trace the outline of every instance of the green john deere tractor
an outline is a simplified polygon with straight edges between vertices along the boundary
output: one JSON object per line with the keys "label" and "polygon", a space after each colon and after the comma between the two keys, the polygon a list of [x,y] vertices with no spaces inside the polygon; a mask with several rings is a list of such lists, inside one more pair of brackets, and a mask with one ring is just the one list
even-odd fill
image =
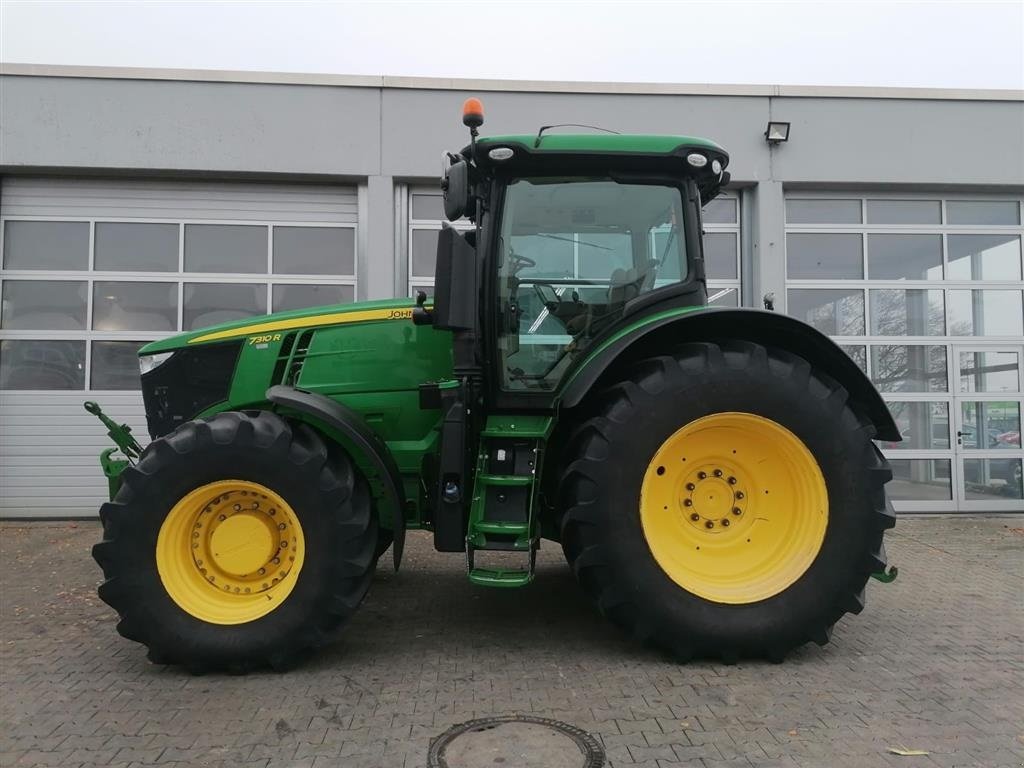
{"label": "green john deere tractor", "polygon": [[354,614],[368,590],[378,559],[390,546],[397,569],[407,529],[430,530],[437,551],[466,553],[470,581],[483,587],[516,588],[530,584],[541,539],[559,542],[579,583],[601,613],[631,634],[684,658],[766,657],[775,661],[809,640],[824,644],[838,618],[861,610],[868,576],[886,577],[883,535],[895,522],[883,488],[892,472],[872,440],[898,441],[901,436],[881,398],[850,357],[814,328],[775,312],[707,306],[701,211],[728,180],[726,151],[711,141],[684,136],[548,133],[477,138],[483,110],[472,98],[463,113],[471,144],[446,160],[442,185],[446,217],[472,223],[461,231],[446,225],[439,235],[434,296],[301,310],[219,325],[149,344],[140,351],[141,385],[152,442],[145,448],[92,405],[120,447],[101,456],[113,498],[100,509],[105,536],[93,551],[106,576],[99,595],[120,613],[119,633],[148,646],[150,660],[201,669],[285,668],[330,641]]}

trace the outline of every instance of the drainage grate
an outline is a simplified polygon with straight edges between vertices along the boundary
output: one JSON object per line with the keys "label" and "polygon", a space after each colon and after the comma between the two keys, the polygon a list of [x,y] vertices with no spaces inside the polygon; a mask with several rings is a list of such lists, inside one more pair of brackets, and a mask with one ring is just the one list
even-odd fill
{"label": "drainage grate", "polygon": [[517,714],[472,720],[452,727],[432,741],[428,755],[427,768],[601,768],[606,763],[603,749],[594,737],[584,731],[569,724],[545,718]]}

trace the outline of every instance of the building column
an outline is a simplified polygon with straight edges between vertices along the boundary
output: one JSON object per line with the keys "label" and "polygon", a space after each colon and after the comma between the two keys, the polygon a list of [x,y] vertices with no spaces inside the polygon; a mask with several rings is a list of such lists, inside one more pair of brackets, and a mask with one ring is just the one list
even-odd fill
{"label": "building column", "polygon": [[774,294],[776,311],[784,313],[786,309],[785,276],[785,204],[782,182],[767,180],[761,182],[755,187],[752,197],[752,230],[753,286],[751,306],[762,308],[762,297],[769,292]]}
{"label": "building column", "polygon": [[361,299],[370,300],[395,297],[396,276],[394,188],[393,176],[369,176],[365,187],[360,186],[360,222],[364,236],[361,267]]}

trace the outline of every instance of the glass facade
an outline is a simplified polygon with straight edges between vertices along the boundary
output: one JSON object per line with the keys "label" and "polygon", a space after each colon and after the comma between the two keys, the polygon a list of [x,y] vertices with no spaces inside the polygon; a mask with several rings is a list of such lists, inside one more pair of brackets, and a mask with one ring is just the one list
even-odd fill
{"label": "glass facade", "polygon": [[866,371],[887,402],[903,440],[881,445],[893,465],[894,479],[889,488],[898,509],[940,511],[983,509],[1024,510],[1021,462],[1022,360],[1024,356],[1024,293],[1020,199],[958,199],[935,196],[789,194],[786,203],[786,262],[787,312],[833,337]]}

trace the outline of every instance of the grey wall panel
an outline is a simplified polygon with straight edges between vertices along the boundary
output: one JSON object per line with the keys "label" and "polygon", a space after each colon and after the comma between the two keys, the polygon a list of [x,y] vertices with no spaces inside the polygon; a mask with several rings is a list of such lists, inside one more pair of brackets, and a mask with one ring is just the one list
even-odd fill
{"label": "grey wall panel", "polygon": [[[95,517],[99,506],[107,498],[107,485],[98,461],[100,451],[112,445],[99,421],[84,411],[82,403],[86,396],[81,392],[54,393],[0,392],[0,517]],[[107,413],[120,422],[127,422],[143,444],[148,441],[141,395],[134,393],[104,393],[102,405]]]}
{"label": "grey wall panel", "polygon": [[73,179],[10,176],[3,178],[0,210],[5,217],[38,216],[133,219],[159,218],[195,220],[286,221],[291,222],[354,223],[358,216],[356,190],[352,186],[188,181],[77,178]]}
{"label": "grey wall panel", "polygon": [[772,100],[773,119],[792,122],[790,140],[774,150],[773,177],[787,183],[814,182],[973,185],[1024,185],[1024,102],[853,99],[776,98]]}
{"label": "grey wall panel", "polygon": [[0,77],[0,165],[51,167],[172,170],[365,176],[379,172],[379,91],[374,89],[312,86],[20,77]]}
{"label": "grey wall panel", "polygon": [[382,147],[382,172],[400,177],[434,178],[439,173],[441,151],[459,149],[468,143],[468,131],[461,124],[461,103],[470,95],[479,96],[484,104],[486,120],[482,134],[535,133],[541,125],[560,123],[582,123],[624,132],[685,134],[709,137],[730,151],[733,178],[748,181],[768,176],[768,153],[762,137],[768,114],[768,99],[752,97],[709,97],[603,94],[568,94],[384,89],[382,105],[383,132]]}

